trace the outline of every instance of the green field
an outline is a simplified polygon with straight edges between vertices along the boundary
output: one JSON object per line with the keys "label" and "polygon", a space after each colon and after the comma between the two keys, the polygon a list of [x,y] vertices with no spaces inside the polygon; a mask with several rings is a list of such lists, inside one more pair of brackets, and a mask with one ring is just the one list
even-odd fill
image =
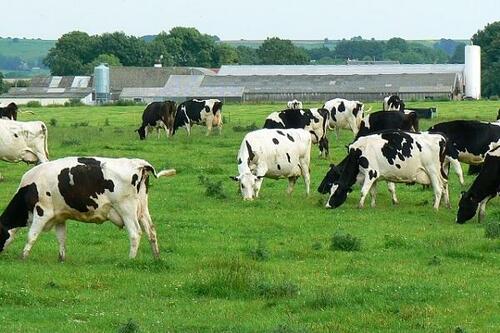
{"label": "green field", "polygon": [[[172,139],[151,137],[141,143],[134,131],[138,126],[143,107],[34,108],[35,115],[21,114],[21,120],[42,119],[49,125],[51,119],[57,119],[56,126],[49,126],[49,148],[52,159],[73,155],[145,158],[158,169],[177,168],[176,177],[151,180],[150,211],[157,228],[162,259],[153,260],[148,241],[143,237],[137,260],[127,260],[129,246],[127,234],[110,223],[99,225],[70,222],[68,226],[67,261],[58,263],[58,246],[53,232],[41,234],[26,262],[19,258],[26,236],[25,229],[7,250],[0,255],[0,332],[149,332],[372,332],[498,332],[500,325],[499,278],[500,272],[500,239],[486,239],[484,225],[500,219],[500,199],[491,201],[487,209],[487,221],[481,226],[475,220],[461,226],[454,223],[459,194],[471,184],[473,177],[466,176],[466,186],[461,188],[454,173],[450,178],[451,211],[443,207],[436,213],[432,208],[433,191],[417,186],[397,185],[400,206],[392,206],[385,184],[380,184],[376,208],[358,209],[359,187],[355,188],[344,205],[334,210],[324,209],[325,198],[315,191],[331,162],[340,162],[353,135],[345,129],[338,140],[330,132],[331,160],[320,160],[316,146],[312,155],[312,194],[307,199],[300,179],[292,196],[286,196],[287,181],[264,180],[259,200],[243,203],[236,184],[227,177],[237,173],[236,155],[244,132],[232,130],[234,126],[261,125],[267,114],[283,105],[226,105],[224,109],[225,127],[221,136],[204,137],[204,128],[197,127],[190,138],[182,130]],[[419,102],[407,106],[438,106],[439,117],[432,122],[461,118],[493,120],[500,105],[499,101],[475,102]],[[20,178],[29,166],[2,162],[0,170],[5,179],[0,185],[0,207],[4,208],[17,188]],[[331,237],[338,231],[349,233],[360,239],[360,251],[331,251]],[[202,174],[214,182],[222,182],[224,198],[208,197],[198,178]],[[423,120],[422,129],[430,127],[431,121]]]}

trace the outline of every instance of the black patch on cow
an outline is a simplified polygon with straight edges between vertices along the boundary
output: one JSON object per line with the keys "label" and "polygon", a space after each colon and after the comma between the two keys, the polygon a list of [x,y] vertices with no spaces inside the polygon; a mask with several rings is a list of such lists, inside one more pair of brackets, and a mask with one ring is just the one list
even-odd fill
{"label": "black patch on cow", "polygon": [[291,158],[289,154],[290,153],[286,153],[287,159],[290,164],[291,162]]}
{"label": "black patch on cow", "polygon": [[287,137],[290,141],[294,142],[295,141],[293,137],[289,134],[287,132]]}
{"label": "black patch on cow", "polygon": [[252,148],[248,141],[245,141],[248,152],[248,162],[250,165],[250,162],[254,159],[255,155],[252,150]]}
{"label": "black patch on cow", "polygon": [[346,110],[344,102],[343,101],[339,104],[338,109],[339,112],[344,112]]}
{"label": "black patch on cow", "polygon": [[46,195],[50,197],[51,195],[51,193],[47,191],[46,194]]}
{"label": "black patch on cow", "polygon": [[314,131],[309,131],[310,134],[315,137],[315,141],[318,142],[319,142],[319,139],[317,135]]}
{"label": "black patch on cow", "polygon": [[377,171],[375,170],[369,170],[369,179],[371,180],[377,178]]}
{"label": "black patch on cow", "polygon": [[395,166],[399,169],[401,169],[401,165],[399,164],[395,164]]}
{"label": "black patch on cow", "polygon": [[416,142],[416,145],[420,152],[422,152],[422,147],[419,142]]}
{"label": "black patch on cow", "polygon": [[14,135],[14,137],[18,138],[18,136],[15,132]]}
{"label": "black patch on cow", "polygon": [[137,181],[139,177],[137,174],[135,174],[132,176],[131,185],[134,186],[135,186]]}
{"label": "black patch on cow", "polygon": [[0,252],[3,250],[5,242],[10,237],[8,230],[15,228],[26,226],[28,221],[28,214],[32,212],[39,199],[37,187],[35,183],[31,183],[18,189],[16,193],[9,203],[0,217]]}
{"label": "black patch on cow", "polygon": [[447,143],[445,139],[443,137],[443,139],[439,141],[440,153],[439,151],[440,167],[441,174],[444,179],[448,179],[448,175],[444,168],[444,164],[446,156],[446,151]]}
{"label": "black patch on cow", "polygon": [[[91,158],[78,158],[79,165],[69,168],[63,168],[58,176],[58,188],[66,203],[69,206],[81,212],[88,212],[90,207],[97,209],[98,205],[96,201],[98,194],[103,194],[105,190],[114,191],[114,184],[112,180],[105,179],[102,171],[101,164],[98,160]],[[71,177],[73,181],[71,185]]]}
{"label": "black patch on cow", "polygon": [[280,135],[285,136],[285,135],[282,131],[278,130],[277,133]]}
{"label": "black patch on cow", "polygon": [[35,206],[38,216],[40,216],[40,217],[44,215],[44,211],[41,207],[37,205],[36,208]]}
{"label": "black patch on cow", "polygon": [[362,156],[359,159],[359,165],[364,168],[368,168],[369,164],[368,159],[366,157]]}
{"label": "black patch on cow", "polygon": [[280,170],[281,170],[281,167],[278,163],[277,165],[277,169]]}
{"label": "black patch on cow", "polygon": [[238,158],[238,164],[241,164],[242,162],[241,158]]}
{"label": "black patch on cow", "polygon": [[381,111],[370,114],[368,120],[368,124],[366,124],[364,119],[361,123],[360,129],[355,139],[364,136],[377,132],[389,130],[396,130],[413,131],[414,128],[417,132],[419,127],[418,122],[418,118],[415,112],[408,114],[400,112],[390,112]]}
{"label": "black patch on cow", "polygon": [[3,117],[13,120],[17,120],[17,113],[18,109],[17,105],[13,102],[10,103],[10,104],[5,107],[0,107],[0,118],[4,118]]}
{"label": "black patch on cow", "polygon": [[397,157],[402,161],[412,156],[412,151],[414,139],[407,133],[400,131],[395,131],[393,132],[385,132],[381,134],[381,138],[388,141],[384,145],[381,150],[383,155],[387,160],[390,165],[394,165],[396,157]]}
{"label": "black patch on cow", "polygon": [[278,145],[279,143],[279,141],[275,138],[272,139],[272,140],[274,144]]}

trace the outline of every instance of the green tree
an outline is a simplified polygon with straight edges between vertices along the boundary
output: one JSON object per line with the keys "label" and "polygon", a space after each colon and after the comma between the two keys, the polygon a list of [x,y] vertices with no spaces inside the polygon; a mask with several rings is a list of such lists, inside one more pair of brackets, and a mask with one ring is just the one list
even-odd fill
{"label": "green tree", "polygon": [[236,49],[230,45],[228,44],[221,43],[221,44],[216,45],[216,65],[218,66],[226,64],[235,64],[239,63],[239,55]]}
{"label": "green tree", "polygon": [[[124,66],[152,66],[154,60],[149,53],[148,45],[146,43],[142,38],[138,38],[134,36],[129,36],[122,32],[115,32],[111,33],[105,33],[98,37],[96,57],[99,54],[111,54],[117,57]],[[94,58],[88,62],[92,61]]]}
{"label": "green tree", "polygon": [[396,51],[405,52],[408,50],[408,46],[407,42],[403,39],[398,37],[396,37],[388,40],[386,44],[386,50],[389,51]]}
{"label": "green tree", "polygon": [[260,60],[258,54],[257,55],[257,50],[246,46],[239,46],[235,49],[238,54],[238,63],[242,65],[252,65],[259,64]]}
{"label": "green tree", "polygon": [[457,44],[454,51],[452,56],[451,57],[449,62],[455,64],[461,64],[465,63],[465,48],[466,44],[462,42],[462,43]]}
{"label": "green tree", "polygon": [[304,48],[297,47],[289,40],[281,39],[276,37],[271,38],[267,38],[257,50],[257,54],[263,64],[276,64],[281,65],[304,64],[309,63],[309,56]]}
{"label": "green tree", "polygon": [[94,68],[102,63],[106,63],[110,66],[122,66],[122,65],[119,59],[115,55],[109,54],[101,54],[95,58],[91,63],[87,64],[87,72],[88,74],[92,74],[94,70]]}
{"label": "green tree", "polygon": [[500,21],[496,21],[485,26],[483,30],[480,30],[472,36],[472,43],[481,47],[481,70],[482,92],[484,96],[500,95]]}
{"label": "green tree", "polygon": [[44,64],[49,67],[53,75],[80,75],[85,74],[86,69],[85,65],[93,60],[98,54],[96,51],[97,40],[96,36],[89,36],[86,32],[74,31],[63,35],[59,38],[54,47],[50,49],[48,55],[44,60]]}
{"label": "green tree", "polygon": [[211,67],[216,66],[218,61],[215,42],[213,37],[205,34],[201,34],[196,28],[175,27],[168,33],[168,43],[175,65],[184,66],[190,66]]}

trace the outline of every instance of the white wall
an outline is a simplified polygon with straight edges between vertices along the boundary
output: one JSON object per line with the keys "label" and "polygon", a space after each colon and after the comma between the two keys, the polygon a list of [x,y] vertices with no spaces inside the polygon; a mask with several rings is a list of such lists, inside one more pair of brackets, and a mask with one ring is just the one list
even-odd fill
{"label": "white wall", "polygon": [[[42,106],[55,105],[64,105],[65,102],[69,102],[71,100],[68,98],[0,98],[0,105],[5,106],[12,102],[16,103],[18,105],[25,105],[31,101],[38,101]],[[92,94],[90,94],[85,97],[81,99],[80,98],[81,102],[87,105],[92,105],[95,103],[92,99]]]}

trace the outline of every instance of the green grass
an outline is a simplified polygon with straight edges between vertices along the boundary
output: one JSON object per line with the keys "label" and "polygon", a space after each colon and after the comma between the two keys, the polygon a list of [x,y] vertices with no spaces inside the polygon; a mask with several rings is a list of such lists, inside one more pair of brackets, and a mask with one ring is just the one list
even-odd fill
{"label": "green grass", "polygon": [[[67,259],[64,264],[57,261],[57,243],[53,232],[42,234],[26,262],[19,259],[26,236],[25,229],[0,257],[0,332],[164,332],[168,331],[189,332],[326,332],[380,331],[399,332],[453,332],[458,327],[467,332],[494,332],[500,327],[499,277],[500,269],[500,239],[485,237],[484,226],[471,221],[462,226],[454,223],[460,191],[469,186],[474,177],[466,176],[466,187],[460,188],[455,174],[451,176],[451,211],[444,208],[435,213],[432,208],[432,192],[417,186],[397,185],[400,206],[392,206],[386,185],[380,184],[376,208],[358,209],[359,187],[355,188],[344,205],[335,210],[323,209],[325,197],[315,192],[330,163],[340,161],[353,134],[343,130],[338,141],[331,133],[331,159],[322,161],[315,146],[311,164],[313,193],[307,199],[300,179],[292,196],[286,196],[287,182],[265,179],[259,200],[243,203],[236,184],[227,177],[237,173],[236,154],[245,132],[231,130],[233,126],[261,125],[267,114],[282,107],[275,105],[225,105],[224,110],[226,123],[222,136],[205,137],[204,128],[196,127],[189,139],[182,130],[172,139],[152,137],[141,143],[136,133],[143,106],[107,107],[35,108],[35,115],[22,114],[20,120],[41,119],[48,124],[52,118],[57,119],[57,126],[49,126],[49,146],[51,159],[72,155],[92,155],[145,158],[159,169],[174,167],[179,173],[173,178],[152,180],[150,191],[150,210],[157,229],[162,259],[154,262],[147,240],[143,238],[137,260],[128,260],[128,236],[110,223],[99,225],[69,222]],[[438,106],[440,116],[431,123],[459,118],[492,120],[500,106],[500,102],[418,102],[407,106]],[[4,208],[17,188],[20,178],[30,166],[1,162],[0,171],[5,179],[0,185],[0,208]],[[333,236],[339,230],[362,241],[358,251],[330,251]],[[500,204],[498,199],[488,203],[486,222],[498,221]],[[207,184],[218,184],[216,192],[226,196],[207,196]],[[430,127],[431,121],[423,120],[422,128]]]}

